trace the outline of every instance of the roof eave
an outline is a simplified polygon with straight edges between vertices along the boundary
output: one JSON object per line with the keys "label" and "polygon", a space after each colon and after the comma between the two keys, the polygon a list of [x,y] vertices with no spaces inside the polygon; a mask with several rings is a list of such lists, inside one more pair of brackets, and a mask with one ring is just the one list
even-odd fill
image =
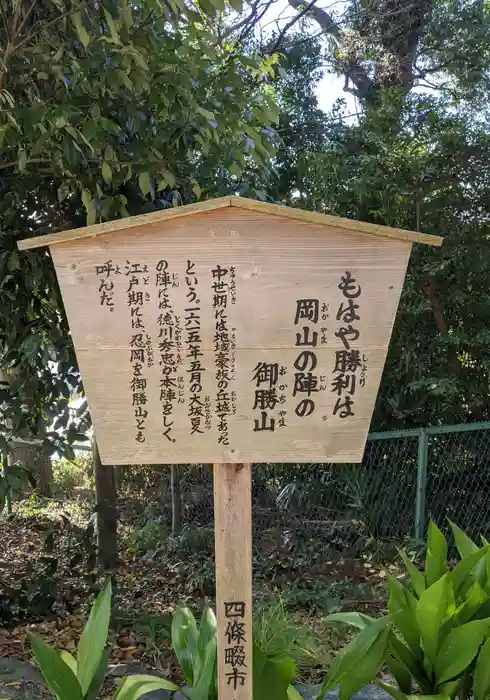
{"label": "roof eave", "polygon": [[112,221],[76,229],[69,230],[21,240],[17,243],[20,250],[25,250],[49,246],[95,236],[123,231],[145,225],[158,223],[229,207],[234,207],[314,224],[339,228],[356,233],[360,233],[413,243],[419,243],[432,246],[442,246],[443,238],[436,236],[378,225],[295,208],[278,205],[235,196],[228,196],[187,205]]}

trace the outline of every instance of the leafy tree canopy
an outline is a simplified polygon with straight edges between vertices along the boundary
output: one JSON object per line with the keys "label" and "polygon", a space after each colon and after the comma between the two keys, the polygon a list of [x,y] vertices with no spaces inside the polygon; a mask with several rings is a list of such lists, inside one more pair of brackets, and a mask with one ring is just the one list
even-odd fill
{"label": "leafy tree canopy", "polygon": [[[274,150],[275,131],[270,128],[276,117],[271,85],[276,57],[246,55],[232,37],[224,41],[217,31],[216,12],[225,10],[224,0],[203,0],[199,5],[183,0],[149,0],[143,4],[120,0],[85,2],[78,0],[0,0],[0,290],[3,322],[0,331],[0,364],[11,386],[2,391],[3,432],[7,435],[40,434],[42,424],[56,423],[73,441],[86,426],[84,409],[69,417],[68,400],[74,391],[81,391],[80,379],[49,254],[45,252],[17,253],[16,239],[188,202],[198,197],[230,191],[249,160],[264,168]],[[46,435],[52,449],[59,443],[57,433]]]}

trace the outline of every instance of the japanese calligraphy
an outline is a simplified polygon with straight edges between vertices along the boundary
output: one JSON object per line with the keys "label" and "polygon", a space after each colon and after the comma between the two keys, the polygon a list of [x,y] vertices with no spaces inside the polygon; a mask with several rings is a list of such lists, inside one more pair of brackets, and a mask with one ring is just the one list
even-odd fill
{"label": "japanese calligraphy", "polygon": [[[337,309],[336,320],[339,324],[334,334],[341,344],[341,349],[336,350],[330,391],[336,395],[335,403],[333,409],[333,415],[345,419],[355,415],[354,411],[355,397],[357,387],[361,380],[358,371],[362,366],[360,351],[350,346],[359,340],[360,332],[355,323],[360,320],[360,305],[358,301],[361,295],[361,287],[357,282],[350,271],[346,271],[341,277],[338,287],[344,298]],[[363,386],[366,380],[363,376]]]}
{"label": "japanese calligraphy", "polygon": [[114,264],[112,260],[109,260],[103,264],[95,266],[95,271],[99,284],[98,289],[100,305],[108,308],[112,313],[114,310],[114,276],[122,274],[118,265]]}
{"label": "japanese calligraphy", "polygon": [[229,430],[228,419],[233,411],[231,390],[230,385],[233,379],[233,373],[231,353],[231,343],[228,314],[230,271],[218,264],[212,270],[212,307],[214,311],[215,330],[214,339],[214,356],[216,387],[217,391],[215,397],[215,412],[218,419],[218,443],[229,446]]}
{"label": "japanese calligraphy", "polygon": [[174,422],[173,413],[175,404],[183,393],[183,381],[178,385],[177,370],[182,361],[182,335],[180,319],[174,312],[170,296],[170,289],[179,286],[178,274],[169,271],[169,263],[165,260],[159,260],[155,268],[155,286],[157,291],[158,305],[157,327],[158,331],[157,346],[159,357],[158,363],[160,371],[159,387],[163,429],[162,434],[170,442],[175,442],[173,431]]}
{"label": "japanese calligraphy", "polygon": [[[265,431],[274,432],[277,427],[285,427],[287,411],[280,405],[285,403],[286,399],[284,392],[287,387],[283,380],[283,378],[287,371],[286,367],[277,363],[258,362],[252,372],[252,380],[255,384],[254,400],[252,410],[257,412],[260,417],[254,417],[253,422],[253,432]],[[276,407],[281,408],[281,416],[277,415],[270,415],[270,412],[274,412]]]}
{"label": "japanese calligraphy", "polygon": [[248,666],[247,662],[245,645],[247,641],[248,630],[246,630],[245,615],[245,602],[224,602],[224,616],[227,621],[226,627],[224,633],[226,644],[224,651],[225,674],[227,679],[227,685],[232,687],[235,692],[239,686],[244,686],[247,675]]}
{"label": "japanese calligraphy", "polygon": [[125,274],[128,284],[126,291],[131,322],[132,334],[129,342],[130,362],[132,369],[130,385],[133,413],[136,425],[135,440],[139,443],[145,443],[146,435],[148,412],[145,407],[148,402],[147,389],[148,384],[145,369],[153,364],[153,354],[151,346],[151,340],[145,330],[142,308],[145,302],[150,301],[150,296],[148,292],[138,291],[144,284],[143,276],[147,271],[146,266],[142,266],[138,263],[127,261],[125,267]]}
{"label": "japanese calligraphy", "polygon": [[295,346],[299,348],[305,347],[310,349],[305,349],[300,351],[294,362],[295,373],[292,394],[293,398],[297,397],[295,412],[298,417],[305,418],[313,414],[315,407],[314,394],[320,390],[320,380],[319,375],[315,373],[318,363],[316,351],[319,339],[319,332],[315,328],[320,320],[320,304],[319,299],[297,299],[294,320],[294,324],[300,329],[295,335],[296,339]]}
{"label": "japanese calligraphy", "polygon": [[186,286],[185,331],[186,337],[185,342],[187,347],[186,358],[190,361],[187,370],[190,396],[187,413],[190,425],[190,435],[203,434],[205,429],[210,429],[211,425],[205,423],[206,407],[206,398],[203,394],[203,377],[206,370],[203,361],[201,326],[201,298],[198,290],[199,282],[193,261],[187,259],[185,278]]}

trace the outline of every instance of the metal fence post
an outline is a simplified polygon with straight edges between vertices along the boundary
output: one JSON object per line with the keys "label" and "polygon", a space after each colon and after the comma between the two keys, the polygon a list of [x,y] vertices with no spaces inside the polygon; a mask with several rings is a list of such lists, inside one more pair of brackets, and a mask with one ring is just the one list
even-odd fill
{"label": "metal fence post", "polygon": [[419,435],[418,450],[417,473],[417,483],[415,513],[415,537],[420,540],[424,539],[426,520],[426,490],[427,478],[428,456],[428,435],[425,429],[421,427]]}

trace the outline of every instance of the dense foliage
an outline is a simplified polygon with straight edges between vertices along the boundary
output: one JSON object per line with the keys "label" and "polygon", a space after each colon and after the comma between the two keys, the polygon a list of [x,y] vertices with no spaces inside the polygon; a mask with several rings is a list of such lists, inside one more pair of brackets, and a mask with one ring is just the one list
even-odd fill
{"label": "dense foliage", "polygon": [[[372,426],[372,430],[487,420],[489,415],[488,295],[479,292],[488,274],[488,161],[490,126],[484,99],[488,85],[488,36],[490,29],[488,5],[479,3],[410,2],[393,8],[389,2],[350,3],[336,15],[314,6],[302,15],[311,18],[299,35],[280,34],[274,46],[282,46],[287,74],[279,90],[281,146],[274,164],[273,185],[266,188],[271,197],[306,208],[443,236],[445,241],[442,251],[414,247]],[[319,113],[313,88],[318,86],[318,71],[326,64],[345,78],[345,89],[356,96],[356,114],[338,102],[326,116]]]}
{"label": "dense foliage", "polygon": [[[48,687],[58,700],[95,700],[99,699],[108,671],[108,651],[106,647],[108,641],[112,590],[109,581],[100,593],[92,608],[77,647],[76,657],[66,651],[59,652],[37,635],[30,635],[31,643],[35,657]],[[191,692],[193,700],[217,700],[217,624],[215,615],[210,607],[205,607],[199,625],[189,607],[179,605],[173,613],[171,635],[172,647],[179,664],[187,692]],[[253,695],[256,700],[265,700],[273,696],[275,700],[300,700],[300,696],[290,684],[294,680],[296,668],[293,660],[283,654],[269,656],[256,644],[253,650],[254,677],[253,682]],[[150,675],[132,675],[125,679],[113,698],[120,700],[136,700],[147,693],[158,690],[179,691],[179,686],[168,680]]]}
{"label": "dense foliage", "polygon": [[436,698],[451,698],[483,700],[487,697],[490,689],[489,661],[490,649],[489,567],[490,559],[488,542],[483,538],[483,546],[479,546],[455,525],[451,523],[455,544],[462,559],[453,567],[447,564],[448,542],[435,523],[430,523],[424,572],[420,571],[408,557],[404,556],[408,583],[403,583],[392,575],[388,580],[389,595],[388,606],[389,614],[379,619],[357,613],[341,613],[331,616],[330,620],[350,624],[363,630],[336,660],[325,679],[319,698],[339,684],[341,700],[347,700],[365,684],[374,681],[385,663],[397,685],[393,686],[377,681],[379,685],[389,692],[395,700],[405,700],[417,688],[420,694]]}
{"label": "dense foliage", "polygon": [[[489,124],[485,100],[488,84],[490,18],[487,3],[420,0],[393,7],[389,0],[369,0],[345,4],[338,11],[290,0],[292,18],[282,22],[273,0],[255,0],[244,7],[236,0],[231,7],[218,0],[129,3],[125,0],[85,3],[74,0],[2,1],[0,92],[0,236],[0,285],[3,322],[0,332],[0,365],[10,385],[2,390],[2,435],[44,435],[48,451],[79,438],[90,424],[84,405],[76,415],[68,410],[69,398],[82,387],[49,255],[42,252],[18,254],[14,243],[21,237],[187,202],[232,191],[325,212],[444,235],[443,251],[414,248],[372,429],[485,420],[489,417],[488,295],[479,293],[488,273],[487,235]],[[317,91],[325,67],[344,77],[346,93],[356,95],[356,115],[336,104],[327,115],[318,108]],[[277,30],[270,34],[263,17],[277,14]]]}
{"label": "dense foliage", "polygon": [[[183,203],[228,190],[250,159],[264,167],[273,149],[274,132],[269,127],[276,116],[266,79],[272,80],[275,56],[256,59],[250,53],[246,56],[232,38],[223,43],[214,26],[214,15],[224,4],[163,3],[157,0],[139,5],[124,0],[87,3],[74,0],[45,0],[37,2],[3,0],[0,6],[0,107],[0,287],[3,322],[0,329],[0,363],[4,382],[1,432],[5,435],[43,435],[53,421],[71,443],[87,426],[83,406],[76,417],[68,412],[68,400],[82,388],[50,257],[45,251],[20,254],[15,250],[16,239]],[[55,432],[46,434],[48,450],[60,445]]]}
{"label": "dense foliage", "polygon": [[400,128],[395,141],[387,140],[380,124],[346,126],[339,118],[332,118],[328,126],[328,144],[323,153],[304,157],[302,176],[305,202],[308,206],[356,218],[442,235],[446,239],[442,250],[430,250],[415,246],[413,251],[373,426],[377,428],[463,422],[488,419],[489,338],[486,321],[489,314],[488,295],[479,293],[479,283],[488,278],[490,260],[487,253],[488,222],[485,213],[490,192],[487,178],[489,134],[470,115],[454,111],[454,104],[443,98],[412,96],[403,107]]}

